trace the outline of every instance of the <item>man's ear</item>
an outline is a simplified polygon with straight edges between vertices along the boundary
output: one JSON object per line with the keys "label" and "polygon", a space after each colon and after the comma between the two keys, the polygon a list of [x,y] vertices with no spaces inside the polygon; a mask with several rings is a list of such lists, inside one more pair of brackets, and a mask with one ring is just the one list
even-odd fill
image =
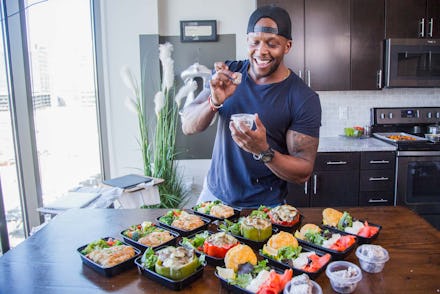
{"label": "man's ear", "polygon": [[285,48],[285,52],[283,53],[287,54],[289,53],[292,47],[292,40],[287,40]]}

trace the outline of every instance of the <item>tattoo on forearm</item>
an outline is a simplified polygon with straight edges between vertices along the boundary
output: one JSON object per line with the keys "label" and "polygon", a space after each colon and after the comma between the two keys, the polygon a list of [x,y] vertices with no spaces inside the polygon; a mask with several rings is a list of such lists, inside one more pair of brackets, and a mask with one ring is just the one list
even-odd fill
{"label": "tattoo on forearm", "polygon": [[317,150],[319,141],[319,139],[311,136],[305,135],[298,132],[292,131],[287,134],[287,138],[288,137],[287,141],[290,155],[304,159],[308,161],[314,162],[316,155]]}

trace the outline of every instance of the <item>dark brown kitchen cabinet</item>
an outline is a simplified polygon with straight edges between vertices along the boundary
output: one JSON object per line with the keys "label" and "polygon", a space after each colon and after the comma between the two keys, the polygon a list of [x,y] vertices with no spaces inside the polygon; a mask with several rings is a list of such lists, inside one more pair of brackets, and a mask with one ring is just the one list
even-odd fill
{"label": "dark brown kitchen cabinet", "polygon": [[440,38],[440,0],[386,0],[386,38]]}
{"label": "dark brown kitchen cabinet", "polygon": [[331,90],[373,90],[381,87],[382,53],[382,42],[385,36],[384,21],[384,0],[288,0],[257,0],[258,6],[273,4],[282,7],[288,11],[292,20],[292,26],[293,46],[291,51],[285,58],[285,63],[313,89],[318,91]]}
{"label": "dark brown kitchen cabinet", "polygon": [[279,0],[275,1],[265,0],[258,0],[258,6],[273,4],[282,7],[288,11],[291,17],[292,23],[292,28],[293,46],[291,52],[284,59],[287,65],[310,86],[314,90],[350,90],[350,0]]}
{"label": "dark brown kitchen cabinet", "polygon": [[385,19],[384,0],[352,0],[351,3],[351,60],[351,90],[367,90],[382,89],[383,60],[382,56],[383,48],[383,40],[385,37]]}
{"label": "dark brown kitchen cabinet", "polygon": [[361,152],[360,177],[359,206],[387,205],[394,205],[395,161],[396,161],[394,152]]}
{"label": "dark brown kitchen cabinet", "polygon": [[305,64],[304,68],[305,74],[304,79],[310,87],[315,90],[350,90],[350,0],[307,0],[305,3]]}
{"label": "dark brown kitchen cabinet", "polygon": [[318,153],[315,163],[314,171],[308,182],[302,185],[292,184],[288,184],[289,191],[287,202],[292,205],[298,207],[305,207],[310,206],[314,207],[335,206],[357,206],[359,193],[359,163],[360,157],[359,153],[344,152],[342,153]]}

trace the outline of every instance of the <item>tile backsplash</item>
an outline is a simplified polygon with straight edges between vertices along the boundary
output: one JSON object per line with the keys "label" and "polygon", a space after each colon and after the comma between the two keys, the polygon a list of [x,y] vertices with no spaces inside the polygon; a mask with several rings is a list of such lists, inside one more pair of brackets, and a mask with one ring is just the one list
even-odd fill
{"label": "tile backsplash", "polygon": [[396,88],[394,89],[386,89],[375,91],[324,91],[318,92],[320,98],[322,110],[322,126],[320,132],[320,137],[333,137],[342,134],[344,127],[350,127],[356,125],[364,126],[370,124],[370,108],[375,107],[418,107],[435,106],[440,107],[440,88]]}

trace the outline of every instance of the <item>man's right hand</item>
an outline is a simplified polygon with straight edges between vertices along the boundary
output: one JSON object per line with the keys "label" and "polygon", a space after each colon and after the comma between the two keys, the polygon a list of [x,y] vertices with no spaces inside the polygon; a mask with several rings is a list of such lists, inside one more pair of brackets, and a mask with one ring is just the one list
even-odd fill
{"label": "man's right hand", "polygon": [[226,64],[222,62],[216,62],[214,65],[216,72],[213,76],[210,82],[211,95],[212,102],[216,104],[216,105],[220,105],[224,103],[224,101],[234,93],[238,85],[233,82],[237,77],[237,73],[231,72]]}

